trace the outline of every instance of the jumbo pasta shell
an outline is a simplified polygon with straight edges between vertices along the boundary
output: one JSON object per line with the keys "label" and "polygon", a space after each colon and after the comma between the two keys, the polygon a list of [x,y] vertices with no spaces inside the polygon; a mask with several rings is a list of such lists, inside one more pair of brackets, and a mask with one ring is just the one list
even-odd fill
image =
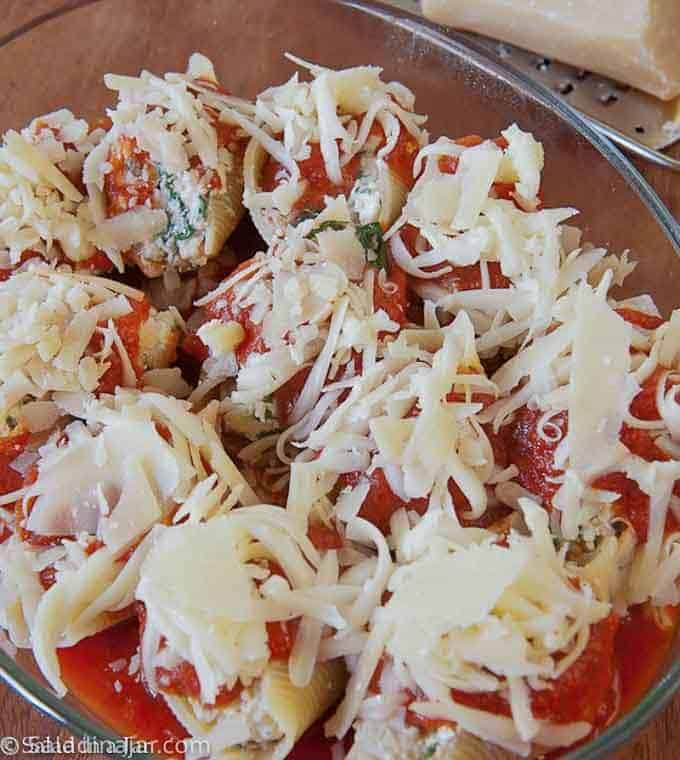
{"label": "jumbo pasta shell", "polygon": [[[283,738],[259,749],[252,746],[224,749],[215,752],[210,756],[214,760],[284,760],[302,734],[334,704],[341,698],[347,679],[346,669],[340,661],[317,664],[310,683],[304,688],[293,687],[288,674],[288,662],[278,661],[270,663],[262,677],[262,697],[266,711],[283,733]],[[209,740],[219,720],[209,723],[197,717],[188,699],[172,694],[162,694],[175,715],[193,737]]]}
{"label": "jumbo pasta shell", "polygon": [[287,662],[277,661],[270,664],[263,678],[263,692],[270,714],[283,731],[285,739],[272,757],[276,759],[285,757],[305,731],[341,698],[347,679],[346,669],[340,661],[318,664],[315,669],[310,683],[303,688],[295,687],[290,680]]}
{"label": "jumbo pasta shell", "polygon": [[378,220],[383,230],[387,230],[400,215],[405,204],[409,190],[406,185],[391,168],[387,167],[384,173],[380,184],[381,200],[380,214]]}
{"label": "jumbo pasta shell", "polygon": [[124,258],[138,267],[145,277],[152,279],[160,277],[165,270],[166,266],[165,262],[152,260],[143,256],[141,252],[134,249],[130,249],[124,253]]}
{"label": "jumbo pasta shell", "polygon": [[[355,740],[346,760],[377,760],[393,756],[415,757],[419,755],[424,743],[428,748],[433,746],[426,737],[421,739],[411,728],[402,729],[375,721],[361,722],[355,733]],[[459,729],[437,745],[430,757],[434,760],[513,760],[515,755],[468,732]]]}
{"label": "jumbo pasta shell", "polygon": [[460,731],[457,735],[456,740],[449,749],[445,750],[441,755],[441,760],[512,760],[517,756],[495,745],[485,741],[474,735],[465,731]]}
{"label": "jumbo pasta shell", "polygon": [[[199,719],[192,708],[190,703],[186,698],[171,694],[163,694],[164,699],[177,719],[193,738],[205,740],[210,744],[211,732],[215,725]],[[257,750],[250,747],[242,747],[227,749],[215,750],[211,748],[210,760],[272,760],[273,754],[281,743],[281,742],[263,749]]]}
{"label": "jumbo pasta shell", "polygon": [[121,564],[114,559],[110,551],[105,547],[91,555],[77,571],[63,574],[41,599],[32,625],[31,636],[35,658],[49,682],[59,694],[66,694],[66,689],[60,677],[60,665],[55,650],[60,646],[70,646],[82,639],[114,625],[130,615],[128,611],[112,612],[100,610],[76,631],[70,631],[70,626],[114,583],[121,570]]}
{"label": "jumbo pasta shell", "polygon": [[252,202],[252,197],[261,191],[261,178],[264,165],[269,155],[256,139],[251,138],[246,149],[243,162],[244,194],[244,201],[256,229],[267,244],[271,243],[277,231],[285,226],[285,222],[277,211],[271,208],[259,207]]}
{"label": "jumbo pasta shell", "polygon": [[242,162],[240,158],[232,154],[232,160],[226,168],[226,186],[221,190],[211,192],[208,203],[207,216],[207,226],[204,243],[205,255],[209,260],[218,255],[225,243],[240,221],[244,212],[242,198],[244,182],[243,183]]}

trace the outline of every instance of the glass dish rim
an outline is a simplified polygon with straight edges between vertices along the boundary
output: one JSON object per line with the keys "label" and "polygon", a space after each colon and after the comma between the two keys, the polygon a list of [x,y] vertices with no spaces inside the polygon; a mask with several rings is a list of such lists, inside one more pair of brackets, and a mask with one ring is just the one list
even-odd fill
{"label": "glass dish rim", "polygon": [[[652,188],[632,163],[611,143],[591,128],[578,112],[556,97],[544,86],[530,80],[520,72],[511,70],[466,35],[437,25],[407,11],[368,0],[330,0],[330,2],[388,22],[409,32],[459,58],[470,61],[478,68],[507,83],[515,90],[524,93],[566,122],[598,150],[617,171],[645,205],[680,256],[680,225]],[[79,737],[90,737],[100,742],[106,755],[116,756],[104,748],[120,743],[122,737],[95,723],[39,682],[0,648],[0,679],[32,706]],[[564,755],[564,760],[591,760],[604,756],[636,734],[665,707],[680,688],[680,657],[632,710],[591,741]],[[0,40],[0,48],[48,21],[102,1],[98,0],[73,0],[67,4],[40,16]],[[129,756],[142,760],[157,760],[157,755],[134,753]]]}

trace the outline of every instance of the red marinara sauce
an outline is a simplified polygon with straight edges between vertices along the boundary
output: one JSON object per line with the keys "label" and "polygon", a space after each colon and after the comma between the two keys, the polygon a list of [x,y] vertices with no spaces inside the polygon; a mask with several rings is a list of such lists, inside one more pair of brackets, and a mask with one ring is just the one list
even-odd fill
{"label": "red marinara sauce", "polygon": [[[177,750],[182,748],[181,742],[188,734],[161,697],[152,697],[139,678],[139,674],[129,675],[127,663],[137,651],[139,644],[139,628],[134,618],[83,640],[73,647],[58,650],[63,679],[69,690],[75,694],[83,704],[121,735],[158,743],[167,757],[183,757]],[[302,737],[289,757],[293,760],[331,760],[331,747],[334,742],[325,739],[320,721]],[[127,664],[119,670],[112,670],[110,664],[125,660]]]}
{"label": "red marinara sauce", "polygon": [[109,152],[107,160],[112,170],[105,175],[104,184],[104,192],[107,208],[107,217],[115,216],[126,212],[132,208],[143,205],[151,198],[155,189],[157,177],[156,171],[150,159],[149,153],[140,149],[135,139],[127,136],[121,136],[116,144]]}
{"label": "red marinara sauce", "polygon": [[[298,162],[301,180],[307,180],[307,187],[300,197],[295,202],[294,209],[298,211],[306,210],[313,211],[320,211],[324,206],[324,197],[329,196],[348,195],[352,188],[359,174],[361,161],[358,155],[353,157],[342,169],[342,181],[338,184],[333,183],[326,173],[324,160],[318,143],[312,143],[310,147],[310,157]],[[270,155],[262,168],[261,185],[264,191],[271,192],[282,182],[288,179],[288,171]]]}
{"label": "red marinara sauce", "polygon": [[[613,657],[619,621],[615,613],[592,626],[588,643],[581,655],[549,688],[531,693],[532,712],[536,718],[561,724],[584,720],[596,725],[603,725],[612,714],[614,707],[612,688],[617,664]],[[497,693],[470,693],[452,689],[452,696],[455,701],[471,708],[509,717],[511,712],[509,703]],[[434,730],[447,722],[425,718],[410,710],[406,721],[427,730]]]}
{"label": "red marinara sauce", "polygon": [[641,699],[659,672],[669,653],[680,617],[680,607],[665,607],[664,611],[670,625],[663,627],[658,624],[648,605],[637,605],[629,610],[627,616],[622,620],[615,642],[615,655],[619,677],[620,699],[620,714],[624,714],[632,709]]}
{"label": "red marinara sauce", "polygon": [[[116,330],[126,350],[138,378],[143,374],[140,356],[140,332],[142,324],[148,320],[150,311],[150,302],[146,299],[139,301],[129,298],[129,302],[132,308],[131,312],[114,320]],[[113,393],[116,387],[122,385],[124,376],[122,361],[115,345],[107,359],[110,366],[101,378],[97,390],[101,393]],[[94,352],[100,350],[103,341],[102,334],[96,333],[91,340],[89,348]]]}
{"label": "red marinara sauce", "polygon": [[[307,181],[307,188],[294,205],[295,210],[320,211],[324,206],[324,197],[329,196],[349,195],[359,175],[361,167],[361,157],[358,153],[341,169],[342,180],[338,185],[331,181],[327,175],[319,143],[311,143],[310,148],[310,155],[307,159],[297,162],[301,178]],[[400,125],[400,131],[395,146],[385,158],[385,162],[399,179],[409,188],[414,184],[413,165],[420,146],[416,138],[410,134],[406,128]],[[264,191],[270,192],[289,177],[288,170],[269,155],[264,164],[260,181],[261,186]],[[385,143],[385,136],[381,126],[376,121],[371,128],[370,135],[379,138],[379,146]]]}
{"label": "red marinara sauce", "polygon": [[[395,512],[402,508],[406,508],[415,511],[419,514],[424,514],[427,508],[428,500],[424,498],[411,500],[406,502],[393,493],[382,468],[377,468],[368,476],[369,484],[369,490],[358,513],[360,517],[369,521],[385,534],[389,532],[390,519]],[[339,489],[349,486],[354,487],[364,476],[360,471],[341,475],[338,482]]]}
{"label": "red marinara sauce", "polygon": [[0,495],[4,495],[20,489],[23,484],[23,476],[16,470],[11,467],[11,463],[23,452],[30,438],[30,434],[26,432],[8,436],[0,439]]}
{"label": "red marinara sauce", "polygon": [[[450,292],[473,290],[478,290],[482,288],[482,274],[481,265],[477,263],[472,265],[451,267],[451,271],[436,278],[424,281],[412,276],[407,278],[411,285],[420,282],[436,283]],[[502,274],[500,263],[491,261],[486,263],[489,281],[489,287],[493,289],[505,289],[511,286],[511,280]],[[412,257],[416,257],[417,253],[416,246],[419,230],[415,227],[407,223],[398,233]],[[442,267],[442,264],[423,268],[424,271],[434,271]]]}
{"label": "red marinara sauce", "polygon": [[112,670],[111,663],[128,661],[136,653],[139,643],[139,632],[136,619],[132,619],[83,640],[75,646],[58,650],[63,679],[68,688],[78,697],[85,706],[99,716],[116,731],[123,735],[165,743],[167,756],[179,756],[172,751],[173,743],[187,737],[187,732],[178,722],[162,698],[151,696],[142,683],[138,674],[129,676],[127,664],[119,670]]}
{"label": "red marinara sauce", "polygon": [[649,330],[655,329],[662,325],[664,321],[662,317],[638,311],[639,310],[623,307],[615,310],[625,321],[637,327]]}
{"label": "red marinara sauce", "polygon": [[567,432],[567,416],[565,412],[553,416],[550,420],[552,424],[550,430],[555,440],[547,440],[539,435],[538,424],[543,412],[539,410],[532,410],[527,407],[523,407],[515,413],[511,422],[500,429],[509,465],[515,464],[519,471],[517,478],[519,484],[545,501],[545,505],[549,505],[560,484],[550,481],[562,473],[554,467],[554,458],[557,447]]}
{"label": "red marinara sauce", "polygon": [[374,311],[384,310],[389,318],[401,326],[405,325],[409,320],[410,297],[408,290],[408,275],[397,264],[389,253],[387,253],[386,282],[384,288],[380,283],[377,271],[373,289]]}
{"label": "red marinara sauce", "polygon": [[[533,410],[523,407],[515,413],[511,422],[501,428],[500,436],[507,458],[507,463],[516,465],[519,471],[516,479],[519,484],[541,499],[546,508],[552,508],[552,499],[560,485],[554,480],[563,473],[554,467],[554,458],[557,447],[567,433],[567,414],[562,412],[550,418],[550,432],[552,439],[548,440],[538,434],[538,423],[543,414],[540,410]],[[637,483],[622,472],[613,472],[597,477],[592,484],[593,488],[619,493],[619,497],[614,503],[614,510],[629,520],[641,541],[646,540],[649,522],[649,496],[642,491]],[[671,458],[658,447],[649,431],[623,424],[619,439],[632,453],[648,461],[667,461]],[[674,530],[677,524],[673,512],[669,510],[666,523],[666,530]],[[644,387],[633,403],[648,391]],[[675,487],[676,496],[680,491],[680,480]]]}
{"label": "red marinara sauce", "polygon": [[[243,364],[251,353],[262,353],[267,349],[262,336],[262,329],[261,325],[252,321],[250,317],[253,307],[235,308],[233,301],[235,296],[233,289],[229,289],[204,306],[207,320],[217,319],[223,322],[236,321],[243,327],[245,334],[244,338],[234,351],[239,364]],[[246,260],[239,265],[230,276],[234,276],[247,267],[252,265],[253,260]],[[199,357],[200,353],[199,344],[194,343],[191,348],[194,355]],[[201,341],[196,335],[196,340]]]}

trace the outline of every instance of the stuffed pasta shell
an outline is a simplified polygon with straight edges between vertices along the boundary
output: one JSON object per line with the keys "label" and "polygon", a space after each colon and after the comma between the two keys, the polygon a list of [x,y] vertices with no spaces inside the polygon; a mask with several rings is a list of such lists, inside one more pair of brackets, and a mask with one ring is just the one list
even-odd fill
{"label": "stuffed pasta shell", "polygon": [[[393,336],[407,320],[404,280],[392,279],[400,273],[392,268],[377,224],[355,226],[345,198],[330,199],[320,215],[288,229],[287,237],[240,266],[220,286],[196,303],[202,308],[202,324],[195,334],[204,345],[203,375],[206,389],[230,377],[234,385],[228,396],[229,409],[234,413],[239,409],[262,422],[273,422],[281,429],[299,421],[315,406],[325,381],[355,374],[362,362],[369,367],[381,351],[386,336]],[[255,435],[267,431],[266,427],[252,430]]]}
{"label": "stuffed pasta shell", "polygon": [[36,118],[20,132],[11,129],[4,135],[0,151],[0,279],[5,279],[28,260],[37,258],[103,273],[113,267],[112,263],[104,253],[97,249],[92,239],[93,225],[81,177],[84,161],[103,136],[103,130],[90,128],[86,121],[77,118],[66,108]]}
{"label": "stuffed pasta shell", "polygon": [[385,347],[384,355],[343,392],[342,384],[326,389],[306,419],[310,424],[290,431],[290,440],[302,449],[292,463],[288,508],[303,518],[314,513],[325,499],[331,500],[335,517],[350,524],[356,517],[368,521],[386,535],[399,526],[392,521],[401,509],[415,515],[438,509],[453,510],[461,520],[484,520],[486,525],[504,514],[496,509],[490,484],[504,478],[505,464],[493,447],[491,431],[479,422],[479,413],[496,399],[496,387],[486,376],[476,353],[473,325],[464,313],[444,329],[421,330],[406,328]]}
{"label": "stuffed pasta shell", "polygon": [[390,251],[395,262],[408,277],[408,289],[424,301],[433,303],[440,321],[447,321],[463,310],[471,317],[480,338],[478,349],[485,358],[516,349],[527,334],[544,332],[559,316],[560,308],[577,282],[585,276],[595,286],[610,269],[619,285],[632,269],[625,253],[620,257],[581,241],[581,231],[567,223],[578,213],[574,208],[545,208],[540,196],[541,175],[544,165],[543,146],[531,135],[512,124],[495,141],[472,135],[455,141],[443,137],[422,149],[416,160],[417,181],[390,236]]}
{"label": "stuffed pasta shell", "polygon": [[[545,510],[526,498],[519,503],[525,525],[500,540],[496,534],[475,528],[465,528],[444,512],[432,513],[396,540],[397,561],[386,584],[386,599],[373,615],[369,634],[354,665],[343,703],[326,727],[331,734],[343,737],[353,723],[356,737],[349,758],[397,758],[411,760],[424,756],[447,760],[470,757],[491,758],[538,753],[573,744],[587,737],[601,718],[602,705],[610,704],[614,688],[613,646],[619,618],[587,583],[572,583],[573,568],[554,547]],[[532,625],[534,609],[542,612],[540,630]],[[476,745],[467,734],[491,744]]]}
{"label": "stuffed pasta shell", "polygon": [[385,231],[399,215],[407,193],[413,182],[413,159],[427,137],[422,127],[425,118],[414,113],[414,96],[407,88],[397,82],[385,83],[380,78],[381,68],[366,66],[335,71],[292,59],[313,74],[311,82],[301,81],[296,74],[285,84],[267,89],[258,96],[253,117],[232,115],[251,136],[244,162],[245,203],[259,232],[268,243],[289,224],[315,214],[323,207],[325,197],[345,196],[357,224],[379,223]]}
{"label": "stuffed pasta shell", "polygon": [[185,519],[204,519],[238,504],[252,503],[255,495],[224,452],[209,415],[193,415],[187,403],[160,394],[121,391],[100,401],[67,394],[62,398],[61,419],[47,439],[32,439],[8,466],[23,474],[21,487],[0,497],[5,535],[0,547],[0,619],[16,646],[30,646],[45,677],[60,695],[65,693],[56,652],[58,647],[69,646],[134,614],[133,605],[140,564],[149,547],[150,531],[160,524]]}
{"label": "stuffed pasta shell", "polygon": [[0,368],[0,410],[6,425],[9,420],[34,432],[49,430],[58,415],[51,396],[66,393],[111,393],[118,387],[134,388],[142,384],[145,371],[168,367],[174,359],[180,335],[180,322],[174,311],[158,312],[152,308],[142,292],[117,282],[61,267],[56,269],[45,263],[30,261],[25,268],[0,283],[2,361]]}
{"label": "stuffed pasta shell", "polygon": [[147,687],[162,695],[191,736],[207,740],[213,758],[285,758],[299,737],[339,699],[346,680],[342,662],[316,663],[322,627],[340,614],[331,605],[318,603],[320,588],[337,580],[337,558],[333,551],[321,559],[305,535],[282,508],[254,505],[199,524],[188,523],[158,530],[142,567],[136,595],[142,606],[141,663]]}
{"label": "stuffed pasta shell", "polygon": [[162,79],[144,71],[138,78],[108,75],[105,80],[108,87],[118,93],[119,100],[116,108],[108,112],[111,125],[104,138],[85,163],[84,174],[92,217],[96,224],[95,241],[123,270],[126,262],[136,264],[147,277],[158,277],[168,268],[179,272],[196,269],[217,255],[242,216],[242,158],[244,143],[237,126],[221,120],[220,113],[205,101],[210,93],[221,92],[212,64],[203,56],[196,54],[190,60],[187,75],[167,74]]}

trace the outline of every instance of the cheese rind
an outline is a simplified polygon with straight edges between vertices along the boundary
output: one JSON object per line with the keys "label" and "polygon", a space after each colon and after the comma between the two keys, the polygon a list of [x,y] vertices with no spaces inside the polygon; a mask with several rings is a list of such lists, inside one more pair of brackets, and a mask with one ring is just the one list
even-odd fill
{"label": "cheese rind", "polygon": [[680,48],[674,38],[675,32],[680,25],[680,5],[674,0],[623,0],[617,3],[603,3],[599,0],[576,0],[566,3],[561,0],[480,0],[472,4],[465,0],[423,0],[422,7],[425,16],[434,21],[497,38],[560,60],[619,80],[666,100],[680,95]]}

